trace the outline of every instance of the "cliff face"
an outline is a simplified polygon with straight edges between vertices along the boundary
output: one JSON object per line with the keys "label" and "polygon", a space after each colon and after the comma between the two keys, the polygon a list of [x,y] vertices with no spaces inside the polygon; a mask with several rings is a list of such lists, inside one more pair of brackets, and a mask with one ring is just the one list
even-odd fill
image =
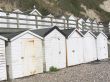
{"label": "cliff face", "polygon": [[97,19],[98,21],[102,20],[100,21],[110,21],[110,0],[0,0],[0,7],[4,9],[5,10],[11,11],[18,8],[22,10],[22,11],[26,11],[32,9],[34,4],[35,6],[36,4],[36,8],[44,15],[48,15],[47,14],[51,13],[56,16],[65,15],[69,15],[74,14],[75,16],[82,17],[89,17],[93,19]]}

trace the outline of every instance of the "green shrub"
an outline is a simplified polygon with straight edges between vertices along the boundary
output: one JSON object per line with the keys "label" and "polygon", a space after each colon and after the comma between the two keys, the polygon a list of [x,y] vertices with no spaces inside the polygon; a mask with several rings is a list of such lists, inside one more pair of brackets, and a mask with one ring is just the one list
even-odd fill
{"label": "green shrub", "polygon": [[50,72],[55,72],[59,70],[55,67],[53,66],[52,65],[49,69]]}

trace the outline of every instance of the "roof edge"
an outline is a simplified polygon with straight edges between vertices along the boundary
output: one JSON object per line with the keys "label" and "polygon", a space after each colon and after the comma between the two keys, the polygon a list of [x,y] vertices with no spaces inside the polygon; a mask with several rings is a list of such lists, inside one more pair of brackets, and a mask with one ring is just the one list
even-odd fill
{"label": "roof edge", "polygon": [[29,33],[41,39],[42,39],[44,38],[34,33],[29,30],[28,30],[26,31],[25,31],[17,35],[11,39],[9,40],[11,41],[15,40],[20,37],[27,33]]}
{"label": "roof edge", "polygon": [[54,26],[54,27],[49,30],[49,31],[45,33],[44,37],[45,37],[51,32],[55,29],[57,29],[60,33],[66,37],[66,35],[56,26]]}

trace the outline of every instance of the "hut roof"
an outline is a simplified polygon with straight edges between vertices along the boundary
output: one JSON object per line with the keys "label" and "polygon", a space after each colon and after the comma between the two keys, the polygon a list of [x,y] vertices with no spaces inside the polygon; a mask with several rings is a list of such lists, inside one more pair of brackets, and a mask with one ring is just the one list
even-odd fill
{"label": "hut roof", "polygon": [[62,30],[63,34],[64,32],[67,38],[75,29],[76,28],[74,28],[70,29],[66,29]]}
{"label": "hut roof", "polygon": [[49,28],[41,29],[33,30],[29,30],[36,34],[42,37],[44,37],[49,34],[49,33],[55,29],[56,29],[65,36],[65,34],[56,26],[52,27],[54,28]]}
{"label": "hut roof", "polygon": [[0,35],[1,35],[9,39],[10,39],[23,32],[29,29],[19,28],[0,28]]}

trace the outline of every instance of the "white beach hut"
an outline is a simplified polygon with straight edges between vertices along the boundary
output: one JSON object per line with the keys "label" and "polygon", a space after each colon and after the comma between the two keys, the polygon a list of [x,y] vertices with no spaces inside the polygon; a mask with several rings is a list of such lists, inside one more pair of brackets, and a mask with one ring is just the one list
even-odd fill
{"label": "white beach hut", "polygon": [[7,68],[9,76],[8,78],[12,79],[17,78],[18,78],[26,76],[33,75],[38,73],[42,73],[43,71],[43,60],[42,56],[43,58],[42,40],[43,38],[37,35],[30,31],[27,31],[23,32],[19,32],[7,33],[3,33],[1,34],[9,39],[9,43],[8,41],[6,48],[7,66],[9,68]]}
{"label": "white beach hut", "polygon": [[62,29],[66,28],[67,26],[67,21],[65,16],[62,16],[58,18],[55,18],[55,22],[57,23],[54,24]]}
{"label": "white beach hut", "polygon": [[68,55],[66,59],[67,59],[67,63],[69,67],[70,66],[80,64],[84,62],[83,53],[83,34],[76,29],[74,28],[72,29],[66,29],[62,31],[66,34],[67,40],[67,51]]}
{"label": "white beach hut", "polygon": [[108,44],[107,46],[108,40],[107,39],[108,37],[102,32],[98,33],[94,33],[97,37],[97,56],[98,60],[100,60],[108,58]]}
{"label": "white beach hut", "polygon": [[92,20],[89,18],[88,18],[85,23],[85,28],[88,30],[92,28]]}
{"label": "white beach hut", "polygon": [[[16,13],[24,13],[18,9],[17,9],[15,10],[14,11],[7,14],[7,15],[9,18],[7,22],[10,24],[6,25],[9,27],[7,28],[20,28],[20,25],[18,24],[19,22],[19,14]],[[27,26],[23,27],[26,28],[26,27]],[[22,18],[22,17],[21,16],[21,18]]]}
{"label": "white beach hut", "polygon": [[5,41],[9,40],[8,39],[0,35],[0,81],[5,80],[7,80],[7,76],[6,65],[6,57],[5,48],[6,50],[5,45]]}
{"label": "white beach hut", "polygon": [[41,22],[42,24],[41,19],[42,14],[36,9],[33,9],[30,13],[30,15],[28,15],[28,21],[29,19],[28,23],[28,25],[29,23],[28,28],[34,29],[39,28],[41,28]]}
{"label": "white beach hut", "polygon": [[4,12],[1,8],[0,10],[0,27],[3,28],[7,28],[7,21],[6,16],[7,18],[6,12]]}
{"label": "white beach hut", "polygon": [[82,31],[82,32],[84,36],[83,43],[84,47],[83,45],[84,51],[84,61],[85,63],[90,62],[96,60],[97,60],[97,53],[96,49],[97,51],[96,44],[96,37],[92,32],[88,31]]}
{"label": "white beach hut", "polygon": [[85,27],[85,23],[84,19],[80,18],[78,21],[78,26],[82,31]]}
{"label": "white beach hut", "polygon": [[98,32],[100,32],[104,31],[104,25],[102,23],[98,23]]}
{"label": "white beach hut", "polygon": [[93,20],[92,25],[93,32],[96,31],[94,32],[98,32],[98,25],[96,20]]}
{"label": "white beach hut", "polygon": [[48,15],[47,16],[42,18],[42,26],[41,24],[42,28],[46,28],[51,27],[57,24],[53,23],[54,21],[55,23],[55,19],[53,15],[51,14],[50,14]]}
{"label": "white beach hut", "polygon": [[56,26],[52,27],[54,28],[44,28],[46,29],[33,30],[33,32],[44,38],[44,46],[43,44],[44,48],[44,60],[45,58],[44,64],[46,68],[45,67],[45,71],[49,71],[50,67],[54,66],[55,67],[59,69],[67,67],[66,66],[66,56],[65,43],[65,39],[64,32],[63,34],[61,30],[58,30],[60,29]]}
{"label": "white beach hut", "polygon": [[71,15],[68,19],[68,27],[71,28],[76,28],[77,26],[77,22],[78,18],[73,15]]}

